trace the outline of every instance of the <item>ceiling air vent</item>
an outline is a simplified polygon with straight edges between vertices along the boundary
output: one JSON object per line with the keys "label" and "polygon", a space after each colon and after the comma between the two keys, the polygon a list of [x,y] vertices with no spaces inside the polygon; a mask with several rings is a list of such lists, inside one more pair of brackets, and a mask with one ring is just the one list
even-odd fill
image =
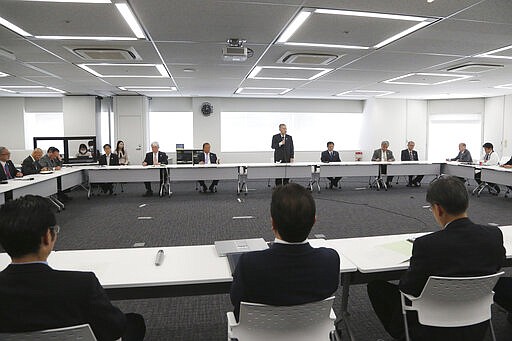
{"label": "ceiling air vent", "polygon": [[465,64],[451,67],[447,69],[446,70],[450,72],[463,73],[476,74],[485,72],[500,68],[504,66],[505,65],[491,64],[469,63],[471,64]]}
{"label": "ceiling air vent", "polygon": [[103,61],[107,60],[112,61],[130,61],[141,60],[141,58],[135,50],[136,49],[130,48],[126,49],[122,48],[91,47],[90,47],[75,47],[71,48],[67,48],[82,59],[89,61]]}
{"label": "ceiling air vent", "polygon": [[331,63],[337,59],[342,56],[329,54],[317,53],[287,53],[277,62],[288,64],[297,64],[320,65],[326,65]]}

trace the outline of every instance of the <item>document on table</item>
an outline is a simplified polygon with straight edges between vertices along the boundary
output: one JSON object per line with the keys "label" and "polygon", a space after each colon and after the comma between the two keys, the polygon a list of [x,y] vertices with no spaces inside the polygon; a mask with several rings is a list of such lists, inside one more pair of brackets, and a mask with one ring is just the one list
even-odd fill
{"label": "document on table", "polygon": [[397,241],[388,243],[380,245],[378,247],[386,250],[391,251],[386,254],[386,258],[388,258],[391,260],[396,260],[397,263],[401,263],[405,262],[409,260],[412,254],[412,247],[413,245],[410,241],[404,240]]}

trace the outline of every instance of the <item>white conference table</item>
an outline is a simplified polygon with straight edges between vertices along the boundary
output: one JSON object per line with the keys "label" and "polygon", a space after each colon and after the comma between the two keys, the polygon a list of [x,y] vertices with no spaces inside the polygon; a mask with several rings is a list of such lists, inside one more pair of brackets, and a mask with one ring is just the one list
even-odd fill
{"label": "white conference table", "polygon": [[510,167],[509,169],[497,166],[492,166],[488,167],[482,167],[481,172],[481,181],[499,184],[503,185],[512,186],[512,170]]}
{"label": "white conference table", "polygon": [[476,165],[465,163],[451,162],[447,162],[441,165],[441,174],[445,174],[465,178],[474,179]]}
{"label": "white conference table", "polygon": [[[53,251],[47,261],[52,268],[60,270],[89,271],[94,272],[111,299],[135,299],[228,293],[232,280],[231,270],[227,258],[218,256],[214,245],[200,245],[196,246],[185,246],[115,249]],[[353,272],[357,270],[356,266],[347,259],[341,255],[340,273]],[[0,253],[0,272],[11,262],[9,256],[5,253]],[[158,267],[154,263],[158,250],[164,250],[164,261]],[[312,247],[330,246],[327,240],[310,240]]]}
{"label": "white conference table", "polygon": [[368,161],[363,161],[357,162],[342,162],[322,163],[318,163],[320,170],[320,176],[325,177],[335,177],[368,176],[378,176],[379,168],[380,163]]}
{"label": "white conference table", "polygon": [[401,161],[399,162],[388,162],[383,164],[387,165],[387,175],[396,176],[421,175],[437,175],[441,174],[441,167],[442,163],[438,162],[414,161]]}

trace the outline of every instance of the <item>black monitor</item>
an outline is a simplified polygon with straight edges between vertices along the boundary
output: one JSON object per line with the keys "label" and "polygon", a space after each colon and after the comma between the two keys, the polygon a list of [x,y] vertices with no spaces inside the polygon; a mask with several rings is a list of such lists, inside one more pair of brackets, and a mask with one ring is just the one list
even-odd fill
{"label": "black monitor", "polygon": [[[85,163],[96,163],[100,155],[100,153],[96,145],[96,136],[75,136],[71,137],[33,137],[34,148],[41,148],[45,153],[50,146],[58,148],[59,150],[64,164]],[[79,152],[85,146],[87,150],[83,153]]]}
{"label": "black monitor", "polygon": [[198,162],[198,154],[202,152],[202,149],[176,149],[176,160],[177,164],[197,164]]}

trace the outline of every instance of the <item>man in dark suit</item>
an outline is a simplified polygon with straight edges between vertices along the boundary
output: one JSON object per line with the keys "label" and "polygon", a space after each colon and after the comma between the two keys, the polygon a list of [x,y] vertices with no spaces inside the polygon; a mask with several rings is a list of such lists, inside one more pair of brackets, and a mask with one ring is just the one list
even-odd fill
{"label": "man in dark suit", "polygon": [[[218,164],[219,162],[215,153],[211,153],[210,151],[211,147],[209,143],[207,142],[203,144],[203,152],[199,154],[198,155],[198,160],[199,164]],[[216,187],[219,181],[217,180],[213,180],[211,184],[207,189],[207,187],[204,180],[199,180],[199,183],[203,190],[203,193],[206,193],[208,189],[212,194],[215,190],[216,192]]]}
{"label": "man in dark suit", "polygon": [[[118,166],[119,164],[119,159],[117,155],[112,153],[111,152],[111,145],[106,143],[103,147],[105,154],[100,156],[99,161],[99,165],[108,166]],[[102,185],[101,183],[102,191],[105,193],[109,192],[109,196],[113,194],[113,184],[111,183],[103,183]]]}
{"label": "man in dark suit", "polygon": [[[159,151],[159,142],[152,142],[151,145],[152,152],[147,153],[143,162],[143,166],[154,165],[168,164],[168,158],[166,153]],[[150,182],[144,182],[146,188],[146,192],[143,196],[152,196],[153,194]],[[160,176],[160,186],[165,179],[168,174],[163,170]]]}
{"label": "man in dark suit", "polygon": [[[288,163],[293,162],[294,158],[294,148],[292,136],[286,134],[287,132],[287,128],[285,124],[280,124],[279,127],[280,133],[273,136],[272,139],[271,148],[274,149],[274,162],[279,163]],[[290,181],[287,177],[282,179],[275,179],[275,184],[277,185],[286,184]]]}
{"label": "man in dark suit", "polygon": [[93,272],[62,271],[52,269],[46,261],[54,246],[60,229],[46,199],[39,196],[28,195],[6,203],[0,212],[0,243],[12,259],[12,263],[0,273],[0,332],[25,332],[65,327],[88,323],[98,340],[116,340],[122,336],[124,340],[143,340],[145,332],[144,318],[137,314],[124,314],[117,308],[112,305]]}
{"label": "man in dark suit", "polygon": [[240,258],[234,273],[230,294],[235,316],[238,320],[240,305],[240,301],[282,306],[297,305],[318,301],[330,297],[337,290],[339,282],[340,260],[336,251],[328,248],[312,248],[307,239],[315,220],[315,203],[310,192],[300,185],[292,183],[277,187],[273,190],[271,205],[272,230],[276,238],[270,248],[266,250],[244,253]]}
{"label": "man in dark suit", "polygon": [[47,151],[47,154],[45,155],[38,161],[41,167],[42,172],[43,171],[60,170],[62,167],[62,162],[59,149],[55,147],[49,147]]}
{"label": "man in dark suit", "polygon": [[[509,161],[502,165],[501,166],[501,167],[510,169],[511,167],[512,169],[512,156]],[[512,190],[512,186],[506,186],[511,190]]]}
{"label": "man in dark suit", "polygon": [[[341,162],[341,160],[338,152],[334,150],[334,144],[332,141],[328,141],[330,142],[327,142],[327,150],[322,152],[321,157],[321,162],[327,162],[325,163],[334,162]],[[340,181],[341,177],[327,177],[330,181],[329,189],[330,187],[330,189],[338,187],[339,179]]]}
{"label": "man in dark suit", "polygon": [[[415,141],[409,141],[407,145],[407,149],[402,150],[401,153],[401,161],[418,161],[418,155],[417,151],[414,150],[415,145]],[[408,182],[407,187],[420,187],[421,185],[421,180],[423,179],[423,175],[418,175],[414,178],[412,175],[408,176],[409,181]]]}
{"label": "man in dark suit", "polygon": [[[429,276],[466,277],[494,274],[502,267],[505,257],[502,232],[496,227],[474,224],[467,216],[468,194],[463,183],[455,177],[443,176],[432,183],[427,191],[426,200],[430,203],[432,212],[437,223],[441,226],[441,230],[415,239],[408,269],[403,275],[400,280],[399,286],[383,281],[370,282],[367,287],[370,300],[377,315],[390,335],[397,339],[401,339],[404,334],[399,290],[416,297],[420,295]],[[482,340],[486,333],[489,325],[487,322],[461,328],[439,328],[420,325],[417,320],[417,316],[414,312],[408,318],[413,340]]]}
{"label": "man in dark suit", "polygon": [[[371,161],[384,162],[391,162],[395,161],[392,151],[388,149],[389,147],[389,141],[381,141],[381,148],[374,150]],[[380,176],[387,174],[387,165],[380,165]],[[386,180],[386,184],[387,188],[392,187],[391,183],[393,179],[393,176],[387,176]]]}
{"label": "man in dark suit", "polygon": [[21,170],[24,175],[36,174],[40,172],[41,171],[41,167],[38,161],[40,160],[43,155],[43,151],[39,148],[35,148],[31,154],[27,158],[26,157],[22,163],[22,170]]}
{"label": "man in dark suit", "polygon": [[10,151],[5,147],[0,147],[0,181],[2,181],[15,178],[16,177],[22,177],[23,173],[16,169],[16,168],[13,163],[10,159]]}
{"label": "man in dark suit", "polygon": [[473,162],[470,152],[466,148],[466,144],[464,143],[459,143],[458,149],[459,147],[459,152],[457,156],[455,158],[447,159],[447,161],[451,161],[466,162],[470,163]]}

